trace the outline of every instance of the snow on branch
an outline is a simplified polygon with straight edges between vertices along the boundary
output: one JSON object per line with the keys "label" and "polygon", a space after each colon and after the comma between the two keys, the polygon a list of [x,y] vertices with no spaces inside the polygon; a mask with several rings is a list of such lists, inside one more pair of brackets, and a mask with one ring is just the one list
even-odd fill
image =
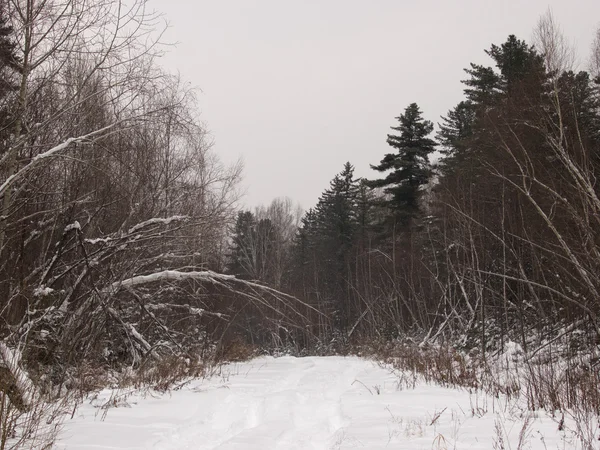
{"label": "snow on branch", "polygon": [[160,272],[156,272],[148,275],[140,275],[124,280],[112,283],[110,286],[104,289],[104,293],[110,293],[115,294],[122,289],[128,289],[137,286],[159,281],[176,281],[189,279],[214,283],[218,281],[227,281],[236,278],[232,276],[220,274],[210,271],[200,271],[184,272],[173,270],[165,270]]}
{"label": "snow on branch", "polygon": [[123,236],[116,233],[105,237],[91,238],[85,238],[83,242],[87,244],[94,245],[102,244],[106,245],[116,241],[122,242],[124,238],[127,238],[144,229],[153,225],[168,225],[174,222],[180,222],[192,220],[192,216],[182,215],[177,215],[166,218],[157,217],[149,219],[132,226]]}
{"label": "snow on branch", "polygon": [[[115,295],[122,289],[130,289],[134,287],[159,281],[171,281],[192,280],[201,281],[229,288],[231,290],[240,294],[248,296],[242,292],[239,288],[234,288],[232,285],[249,288],[257,292],[266,293],[282,301],[288,301],[287,305],[291,307],[291,303],[297,303],[320,314],[323,314],[312,306],[302,301],[295,297],[272,288],[253,282],[239,279],[232,275],[227,275],[218,273],[211,271],[194,271],[186,272],[174,270],[165,270],[146,275],[141,275],[113,283],[103,290],[102,293]],[[251,296],[252,299],[258,301],[264,305],[269,306],[262,301],[256,296]],[[292,308],[298,315],[303,316],[299,312]]]}
{"label": "snow on branch", "polygon": [[64,233],[67,233],[74,230],[79,231],[81,231],[81,226],[79,222],[78,221],[74,221],[74,222],[66,226],[64,230]]}
{"label": "snow on branch", "polygon": [[0,195],[3,195],[16,181],[42,162],[47,159],[61,153],[73,144],[88,141],[93,138],[101,135],[115,127],[122,122],[120,121],[107,126],[82,136],[70,138],[46,151],[37,155],[25,166],[17,172],[9,176],[0,186]]}
{"label": "snow on branch", "polygon": [[211,312],[206,310],[202,308],[193,307],[187,304],[181,305],[176,304],[160,303],[152,303],[144,306],[147,310],[151,311],[178,310],[182,310],[187,313],[191,315],[195,315],[200,317],[207,316],[211,316],[221,318],[228,318],[227,314]]}
{"label": "snow on branch", "polygon": [[132,234],[142,229],[155,224],[168,225],[173,222],[185,221],[190,219],[190,216],[176,215],[166,218],[154,218],[138,223],[128,230],[128,234]]}
{"label": "snow on branch", "polygon": [[36,391],[35,387],[25,370],[20,367],[20,352],[11,350],[5,343],[0,341],[0,367],[6,368],[14,380],[14,384],[18,392],[20,399],[25,407],[29,407],[32,405]]}

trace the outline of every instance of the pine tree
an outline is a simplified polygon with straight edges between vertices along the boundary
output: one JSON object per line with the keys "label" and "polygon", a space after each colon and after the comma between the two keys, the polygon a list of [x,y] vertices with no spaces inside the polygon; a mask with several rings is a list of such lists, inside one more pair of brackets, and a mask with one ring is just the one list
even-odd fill
{"label": "pine tree", "polygon": [[373,188],[384,188],[384,192],[390,197],[383,203],[392,210],[394,219],[406,225],[415,217],[419,209],[419,200],[421,187],[429,181],[431,174],[429,163],[429,156],[435,149],[436,143],[428,137],[433,130],[433,123],[423,119],[421,111],[416,103],[412,103],[405,110],[403,114],[396,118],[400,122],[399,126],[391,128],[401,134],[397,135],[388,135],[387,143],[398,151],[394,153],[387,153],[378,165],[371,165],[371,168],[380,172],[386,172],[391,171],[385,178],[369,181],[368,185]]}
{"label": "pine tree", "polygon": [[499,98],[500,94],[501,79],[495,72],[493,68],[479,65],[471,63],[469,69],[463,69],[470,77],[462,82],[467,87],[464,90],[465,95],[470,103],[477,106],[483,106],[493,104]]}
{"label": "pine tree", "polygon": [[253,235],[254,267],[254,278],[267,283],[271,285],[275,285],[274,275],[274,265],[276,261],[275,254],[275,243],[276,231],[271,220],[267,218],[259,219],[253,231]]}
{"label": "pine tree", "polygon": [[367,180],[361,178],[359,181],[356,196],[356,217],[357,225],[356,236],[358,247],[363,250],[370,246],[370,241],[376,229],[375,225],[377,212],[376,201],[373,190],[369,188]]}
{"label": "pine tree", "polygon": [[470,63],[470,68],[464,70],[470,77],[462,82],[466,87],[464,92],[469,102],[483,112],[489,107],[496,105],[500,99],[526,89],[531,91],[532,87],[536,87],[541,92],[547,78],[543,57],[531,46],[527,45],[525,41],[520,40],[511,34],[504,43],[499,46],[492,44],[491,48],[484,52],[494,60],[496,69]]}
{"label": "pine tree", "polygon": [[[0,71],[2,71],[6,68],[9,68],[14,71],[20,71],[20,62],[16,52],[16,46],[14,42],[11,38],[14,30],[8,25],[5,13],[0,5]],[[2,81],[5,82],[4,77],[2,75]]]}
{"label": "pine tree", "polygon": [[465,159],[468,150],[470,146],[470,142],[474,132],[475,120],[475,108],[472,102],[468,101],[461,101],[455,108],[449,111],[447,116],[442,118],[443,123],[439,125],[439,130],[436,137],[442,148],[440,151],[445,157],[442,162],[442,171],[447,172],[453,166]]}
{"label": "pine tree", "polygon": [[331,180],[329,188],[321,195],[315,208],[309,210],[302,219],[302,225],[297,234],[294,243],[293,255],[295,272],[291,278],[301,284],[304,294],[314,295],[321,309],[331,314],[338,329],[345,330],[353,316],[348,300],[349,282],[353,268],[354,252],[357,239],[358,225],[357,199],[360,180],[354,179],[354,168],[350,163],[346,163],[342,171]]}
{"label": "pine tree", "polygon": [[348,161],[344,166],[343,171],[337,174],[330,183],[330,188],[324,192],[319,200],[317,207],[318,218],[322,235],[331,243],[339,255],[344,254],[352,246],[356,227],[356,210],[355,212],[357,189],[358,189],[357,182],[354,178],[354,168]]}
{"label": "pine tree", "polygon": [[258,220],[251,211],[240,211],[237,217],[230,246],[228,271],[242,279],[250,279],[262,281],[268,283],[274,283],[275,245],[275,229],[270,219],[266,218]]}
{"label": "pine tree", "polygon": [[558,96],[560,103],[565,110],[563,112],[564,120],[568,121],[572,120],[575,122],[572,126],[579,127],[590,140],[590,147],[598,149],[600,142],[600,92],[594,89],[594,84],[589,73],[584,71],[576,73],[569,71],[562,74],[558,80]]}
{"label": "pine tree", "polygon": [[[442,175],[447,176],[453,172],[457,181],[478,178],[478,173],[487,170],[479,166],[483,158],[489,162],[495,152],[495,143],[498,138],[497,124],[504,123],[514,127],[518,123],[523,124],[527,122],[526,117],[547,97],[548,79],[543,58],[533,47],[511,34],[502,45],[492,45],[485,53],[494,61],[494,68],[473,64],[465,71],[470,77],[463,81],[466,100],[461,102],[444,117],[436,137],[446,157],[442,161]],[[495,123],[495,127],[486,122],[491,120]]]}
{"label": "pine tree", "polygon": [[253,278],[252,273],[252,268],[254,264],[253,257],[253,235],[256,222],[254,215],[249,211],[240,211],[237,216],[233,232],[232,241],[230,245],[229,262],[227,268],[229,273],[243,279],[249,279]]}
{"label": "pine tree", "polygon": [[534,77],[533,81],[537,84],[543,81],[546,77],[546,71],[543,57],[531,46],[527,45],[526,42],[518,39],[514,35],[510,35],[505,43],[499,46],[493,45],[486,53],[494,60],[499,71],[500,71],[499,84],[500,89],[507,95],[511,94],[513,89],[520,83],[529,78]]}
{"label": "pine tree", "polygon": [[[0,5],[0,141],[3,141],[4,136],[9,134],[9,130],[11,102],[7,100],[11,92],[15,92],[19,89],[14,80],[14,74],[20,71],[20,62],[16,52],[16,47],[12,39],[13,29],[7,23],[6,14]],[[4,153],[5,149],[0,146],[0,155]]]}

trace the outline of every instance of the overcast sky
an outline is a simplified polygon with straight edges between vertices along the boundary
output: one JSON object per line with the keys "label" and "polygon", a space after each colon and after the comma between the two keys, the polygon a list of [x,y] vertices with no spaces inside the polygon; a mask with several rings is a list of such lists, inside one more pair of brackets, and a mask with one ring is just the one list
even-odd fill
{"label": "overcast sky", "polygon": [[171,27],[166,36],[168,40],[178,42],[163,63],[201,90],[199,100],[202,116],[215,142],[215,150],[225,162],[244,160],[244,202],[248,207],[269,203],[274,197],[288,196],[306,208],[311,207],[346,160],[356,165],[356,175],[371,177],[379,175],[368,168],[391,149],[385,142],[390,126],[409,103],[417,101],[427,119],[435,122],[461,99],[463,70],[471,62],[490,64],[484,52],[492,43],[501,44],[510,33],[528,41],[540,16],[549,8],[567,36],[579,50],[580,68],[585,69],[595,30],[600,26],[600,0],[495,0],[437,0],[152,0],[151,5],[166,15]]}

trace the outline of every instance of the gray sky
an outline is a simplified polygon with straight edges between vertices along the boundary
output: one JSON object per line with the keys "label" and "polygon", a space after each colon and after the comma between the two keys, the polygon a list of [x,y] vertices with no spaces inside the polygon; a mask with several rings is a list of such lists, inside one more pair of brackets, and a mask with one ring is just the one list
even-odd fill
{"label": "gray sky", "polygon": [[153,0],[151,5],[165,14],[171,26],[165,37],[179,43],[166,58],[164,64],[202,91],[198,96],[203,119],[215,140],[215,150],[225,162],[244,160],[244,202],[249,206],[269,203],[274,197],[288,196],[306,208],[311,207],[346,160],[355,165],[357,176],[378,176],[368,166],[377,163],[390,148],[385,141],[390,126],[409,103],[417,101],[427,119],[435,122],[462,98],[463,69],[471,62],[490,64],[484,52],[492,43],[501,44],[510,33],[530,42],[533,30],[540,16],[550,8],[565,34],[579,50],[580,68],[585,69],[593,36],[600,23],[600,0],[594,0],[477,0],[437,0]]}

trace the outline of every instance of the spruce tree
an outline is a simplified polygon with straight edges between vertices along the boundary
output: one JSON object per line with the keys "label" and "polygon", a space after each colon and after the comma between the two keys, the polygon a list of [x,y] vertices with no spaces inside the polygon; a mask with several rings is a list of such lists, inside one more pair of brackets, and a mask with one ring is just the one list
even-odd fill
{"label": "spruce tree", "polygon": [[230,245],[229,262],[227,266],[228,272],[242,279],[251,279],[254,265],[252,248],[254,237],[254,229],[256,225],[256,221],[253,213],[249,211],[240,211],[237,216],[233,232],[232,241]]}
{"label": "spruce tree", "polygon": [[505,43],[499,46],[492,44],[490,49],[484,52],[494,60],[496,69],[470,63],[470,68],[464,70],[470,77],[462,82],[466,87],[464,92],[469,102],[483,113],[489,108],[498,104],[500,99],[528,90],[530,94],[533,87],[541,94],[548,78],[545,68],[543,57],[532,46],[510,34]]}
{"label": "spruce tree", "polygon": [[421,187],[429,182],[431,174],[429,163],[429,156],[435,149],[436,143],[428,137],[433,130],[433,123],[423,119],[421,111],[416,103],[412,103],[405,110],[403,114],[396,118],[399,122],[399,126],[391,128],[400,133],[396,135],[388,134],[387,143],[397,151],[386,154],[379,165],[371,165],[372,169],[381,172],[389,172],[385,178],[369,181],[368,185],[373,188],[383,188],[388,197],[383,203],[393,211],[393,218],[397,221],[406,225],[415,217],[419,209],[419,200]]}
{"label": "spruce tree", "polygon": [[230,245],[228,271],[241,279],[252,279],[270,283],[274,283],[275,246],[276,230],[270,219],[266,218],[258,220],[251,211],[240,211],[237,217],[233,232],[232,241]]}
{"label": "spruce tree", "polygon": [[0,5],[0,74],[2,75],[0,79],[2,89],[8,88],[12,89],[14,88],[7,78],[4,70],[7,68],[13,71],[21,71],[21,66],[20,61],[16,53],[16,46],[12,38],[13,30],[8,24],[6,14]]}
{"label": "spruce tree", "polygon": [[469,69],[463,69],[469,75],[468,79],[461,81],[466,87],[464,92],[469,102],[477,106],[483,106],[492,104],[496,102],[500,95],[501,79],[492,67],[487,67],[471,63]]}
{"label": "spruce tree", "polygon": [[575,121],[570,126],[579,128],[587,136],[590,141],[588,147],[595,149],[596,153],[600,152],[600,91],[596,90],[593,82],[589,73],[584,71],[576,73],[569,71],[563,73],[559,78],[557,83],[558,91],[558,98],[563,108],[563,120],[568,121]]}
{"label": "spruce tree", "polygon": [[21,66],[20,61],[16,53],[16,47],[12,38],[13,34],[13,30],[7,23],[6,13],[0,5],[0,155],[4,154],[5,150],[5,141],[12,129],[9,125],[11,121],[11,108],[14,108],[14,101],[10,101],[10,95],[18,90],[14,75],[21,70]]}
{"label": "spruce tree", "polygon": [[511,94],[513,89],[520,83],[534,76],[533,83],[538,84],[546,78],[546,72],[543,58],[533,47],[526,44],[526,42],[518,39],[514,35],[510,35],[505,43],[499,46],[493,45],[486,53],[494,60],[499,71],[500,71],[499,84],[500,89],[506,94]]}
{"label": "spruce tree", "polygon": [[356,210],[355,212],[357,189],[358,189],[357,182],[354,178],[354,168],[348,161],[344,166],[343,171],[337,174],[330,183],[330,188],[323,193],[318,203],[317,208],[321,230],[322,234],[332,243],[336,253],[339,255],[345,254],[352,245],[354,238],[354,234],[356,227]]}
{"label": "spruce tree", "polygon": [[[535,113],[535,106],[547,96],[548,82],[548,75],[545,70],[543,57],[524,41],[510,35],[502,45],[492,45],[485,53],[493,60],[494,68],[473,64],[464,71],[470,76],[463,81],[466,100],[461,102],[443,118],[437,138],[445,155],[441,165],[441,173],[446,176],[453,172],[457,181],[464,181],[468,178],[471,182],[481,174],[488,171],[479,165],[484,158],[489,163],[494,156],[498,135],[498,124],[514,126],[527,123],[529,112]],[[490,121],[497,125],[490,126]]]}
{"label": "spruce tree", "polygon": [[360,250],[366,249],[370,244],[371,237],[374,235],[377,210],[375,196],[373,190],[369,188],[367,180],[361,178],[358,183],[356,195],[356,239],[357,245]]}
{"label": "spruce tree", "polygon": [[455,108],[449,111],[446,117],[442,117],[442,122],[439,126],[439,130],[436,136],[437,140],[440,144],[441,148],[440,152],[445,156],[441,163],[443,173],[453,169],[452,167],[464,160],[468,151],[470,146],[470,142],[474,132],[475,120],[475,108],[472,102],[468,101],[461,101]]}
{"label": "spruce tree", "polygon": [[322,193],[315,208],[309,210],[302,220],[302,224],[294,241],[293,257],[296,270],[292,277],[297,282],[302,280],[305,293],[315,295],[320,308],[332,315],[337,329],[345,330],[354,316],[348,303],[349,275],[353,270],[353,261],[359,225],[358,221],[357,202],[360,180],[354,179],[354,168],[350,163],[346,163],[342,171],[331,180],[329,188]]}

